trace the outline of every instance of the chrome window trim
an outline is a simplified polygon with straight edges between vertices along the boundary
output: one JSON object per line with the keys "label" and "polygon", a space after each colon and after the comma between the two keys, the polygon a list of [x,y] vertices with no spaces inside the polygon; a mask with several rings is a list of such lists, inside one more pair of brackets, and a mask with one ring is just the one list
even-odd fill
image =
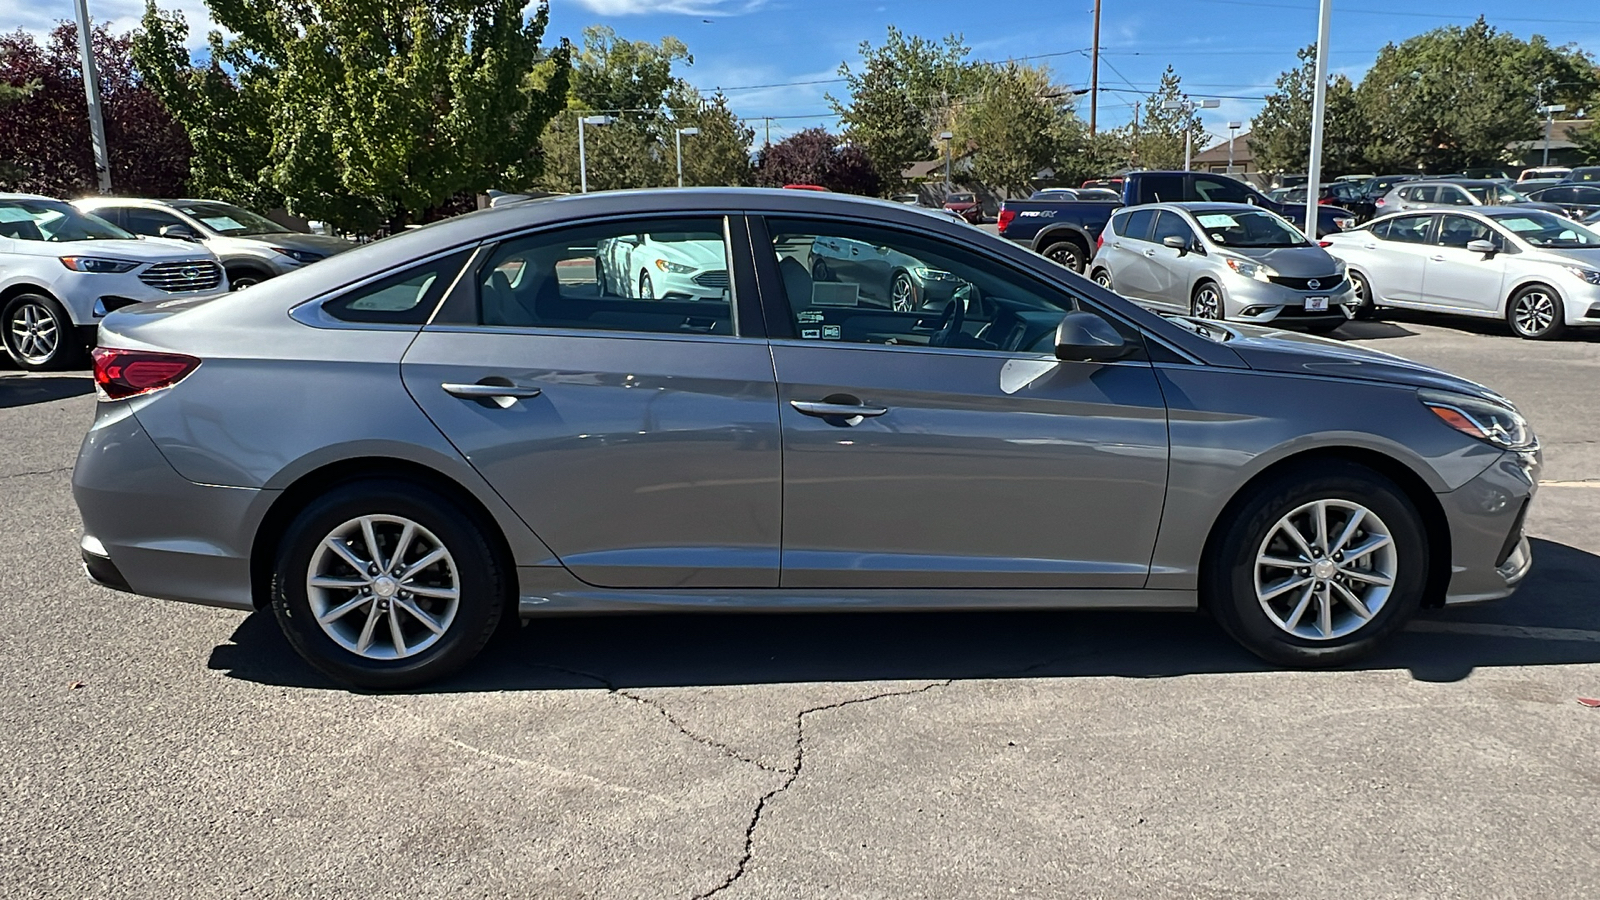
{"label": "chrome window trim", "polygon": [[648,332],[620,330],[559,328],[539,326],[511,326],[444,324],[428,326],[428,332],[434,333],[497,334],[569,338],[622,338],[634,340],[688,341],[698,343],[708,342],[717,343],[729,342],[750,343],[755,339],[733,335],[721,335],[694,333]]}
{"label": "chrome window trim", "polygon": [[[295,321],[310,327],[335,330],[388,331],[419,331],[425,324],[369,322],[355,322],[335,317],[321,308],[324,304],[409,269],[423,266],[460,253],[473,245],[465,244],[409,261],[407,266],[397,271],[393,269],[376,273],[330,290],[292,306],[286,314]],[[426,320],[431,321],[450,294],[465,268],[465,263],[462,270],[457,272],[451,283],[451,288],[441,292]],[[475,252],[466,262],[477,257]]]}

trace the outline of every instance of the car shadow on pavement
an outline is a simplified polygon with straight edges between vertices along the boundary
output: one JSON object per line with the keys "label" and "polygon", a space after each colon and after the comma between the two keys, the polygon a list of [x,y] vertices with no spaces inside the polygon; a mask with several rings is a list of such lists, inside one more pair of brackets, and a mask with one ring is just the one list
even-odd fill
{"label": "car shadow on pavement", "polygon": [[1409,330],[1394,322],[1372,319],[1359,319],[1346,322],[1326,336],[1342,340],[1374,340],[1415,336],[1417,332]]}
{"label": "car shadow on pavement", "polygon": [[9,375],[0,375],[0,409],[17,407],[40,403],[45,403],[91,393],[95,390],[93,379],[77,376],[35,376]]}
{"label": "car shadow on pavement", "polygon": [[[1232,642],[1210,618],[1199,614],[1116,612],[999,611],[975,612],[804,614],[671,614],[556,617],[532,620],[517,633],[501,635],[465,672],[421,690],[429,693],[869,681],[1112,676],[1142,678],[1274,670]],[[1506,601],[1468,609],[1428,612],[1374,656],[1348,668],[1370,670],[1408,669],[1418,681],[1457,681],[1482,668],[1600,662],[1600,606],[1592,602],[1600,582],[1600,556],[1548,541],[1535,540],[1535,568],[1519,592]],[[208,666],[239,679],[278,686],[337,688],[296,656],[267,612],[245,618],[228,642],[213,649]]]}
{"label": "car shadow on pavement", "polygon": [[[1375,319],[1351,321],[1342,326],[1335,335],[1346,338],[1367,339],[1405,336],[1417,333],[1404,328],[1410,324],[1419,324],[1451,329],[1462,333],[1517,340],[1506,321],[1500,318],[1487,318],[1407,309],[1387,308],[1380,311]],[[1600,328],[1568,328],[1555,342],[1600,343]],[[1366,333],[1364,329],[1392,329],[1392,333]]]}

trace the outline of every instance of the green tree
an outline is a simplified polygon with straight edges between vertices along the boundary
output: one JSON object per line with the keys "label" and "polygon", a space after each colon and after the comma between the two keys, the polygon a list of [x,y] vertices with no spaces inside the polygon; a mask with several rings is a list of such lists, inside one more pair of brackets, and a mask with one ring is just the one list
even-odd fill
{"label": "green tree", "polygon": [[1181,79],[1170,64],[1163,73],[1158,90],[1147,98],[1142,122],[1137,123],[1131,141],[1131,151],[1138,165],[1152,169],[1172,169],[1181,167],[1184,161],[1186,140],[1193,153],[1202,149],[1207,136],[1202,121],[1190,107],[1168,109],[1163,106],[1169,101],[1187,102],[1188,98],[1181,88]]}
{"label": "green tree", "polygon": [[1053,166],[1083,142],[1086,136],[1069,103],[1062,102],[1069,92],[1053,84],[1047,69],[1011,62],[988,69],[975,96],[962,107],[953,127],[959,145],[973,145],[972,174],[982,183],[1014,194],[1028,190],[1038,173]]}
{"label": "green tree", "polygon": [[[1249,144],[1259,168],[1270,172],[1306,172],[1310,149],[1311,121],[1315,80],[1315,48],[1313,44],[1296,52],[1301,64],[1280,74],[1262,109],[1252,120]],[[1343,75],[1330,76],[1327,88],[1322,170],[1326,178],[1360,171],[1367,166],[1366,152],[1372,141],[1372,132],[1351,81]]]}
{"label": "green tree", "polygon": [[683,137],[683,156],[684,184],[692,186],[745,186],[752,183],[753,173],[750,154],[755,132],[728,109],[728,99],[720,93],[705,101],[696,90],[684,86],[674,91],[669,98],[673,113],[672,123],[674,128],[698,128],[699,134]]}
{"label": "green tree", "polygon": [[838,72],[847,80],[848,100],[828,97],[836,113],[840,115],[846,141],[866,152],[877,170],[893,187],[900,182],[899,173],[910,163],[934,157],[936,134],[953,127],[965,104],[982,88],[986,75],[985,67],[969,60],[970,50],[958,35],[949,35],[941,43],[905,34],[890,25],[884,44],[875,48],[869,41],[861,43],[859,69],[842,62]]}
{"label": "green tree", "polygon": [[[171,93],[162,98],[183,124],[203,157],[223,109],[256,133],[270,135],[269,157],[257,176],[266,191],[278,191],[292,211],[364,232],[386,223],[391,231],[493,186],[514,190],[533,183],[540,170],[539,135],[565,99],[569,52],[564,44],[552,52],[541,47],[549,10],[542,1],[528,19],[519,0],[207,0],[213,18],[237,37],[229,42],[212,35],[215,73],[196,73],[175,36],[182,19],[163,19],[150,0],[145,19],[149,44],[141,55],[147,77]],[[253,161],[222,150],[216,176],[250,180]],[[555,62],[540,90],[530,86],[529,73],[546,58]],[[214,103],[188,106],[184,103],[197,95]]]}
{"label": "green tree", "polygon": [[1402,170],[1453,171],[1508,161],[1507,143],[1535,138],[1539,133],[1537,102],[1565,103],[1572,109],[1592,98],[1600,85],[1592,58],[1573,47],[1554,47],[1538,35],[1527,42],[1491,27],[1480,17],[1472,26],[1446,26],[1383,48],[1355,94],[1372,127],[1373,137],[1366,151],[1371,161],[1385,169]]}

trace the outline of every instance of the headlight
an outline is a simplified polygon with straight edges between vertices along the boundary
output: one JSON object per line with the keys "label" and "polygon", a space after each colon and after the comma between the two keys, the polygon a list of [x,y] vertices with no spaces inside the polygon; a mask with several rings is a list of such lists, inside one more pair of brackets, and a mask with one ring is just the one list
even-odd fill
{"label": "headlight", "polygon": [[1527,421],[1507,403],[1503,404],[1473,396],[1433,390],[1422,390],[1418,392],[1418,399],[1443,422],[1461,433],[1508,450],[1525,450],[1536,446],[1537,440]]}
{"label": "headlight", "polygon": [[70,270],[88,273],[124,273],[136,268],[140,263],[136,262],[110,259],[74,256],[64,256],[59,258],[61,263]]}
{"label": "headlight", "polygon": [[1562,266],[1570,273],[1590,284],[1595,284],[1600,285],[1600,270],[1592,269],[1580,266]]}
{"label": "headlight", "polygon": [[1264,282],[1268,282],[1272,276],[1277,275],[1276,271],[1267,265],[1233,257],[1224,257],[1225,261],[1229,267],[1242,276]]}
{"label": "headlight", "polygon": [[1347,273],[1347,263],[1341,259],[1335,258],[1335,271],[1341,274]]}
{"label": "headlight", "polygon": [[1354,218],[1345,217],[1333,218],[1333,224],[1342,231],[1354,228],[1357,223]]}
{"label": "headlight", "polygon": [[274,252],[284,255],[300,263],[310,263],[318,261],[326,257],[322,254],[289,248],[273,247]]}
{"label": "headlight", "polygon": [[954,276],[950,273],[946,271],[922,267],[916,267],[911,270],[914,275],[920,279],[927,280],[954,280]]}
{"label": "headlight", "polygon": [[693,266],[685,265],[659,258],[655,260],[655,265],[659,270],[673,274],[686,275],[696,272],[697,268]]}

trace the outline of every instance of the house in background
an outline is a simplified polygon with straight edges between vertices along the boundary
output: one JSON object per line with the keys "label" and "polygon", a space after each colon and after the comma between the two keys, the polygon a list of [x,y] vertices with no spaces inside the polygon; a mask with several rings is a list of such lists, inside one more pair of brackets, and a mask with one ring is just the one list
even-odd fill
{"label": "house in background", "polygon": [[1233,139],[1233,169],[1229,169],[1229,142],[1225,140],[1194,155],[1192,159],[1192,168],[1196,171],[1202,171],[1220,174],[1231,174],[1244,180],[1254,180],[1248,177],[1259,172],[1249,145],[1250,132],[1241,132]]}
{"label": "house in background", "polygon": [[[1514,165],[1524,168],[1546,165],[1546,147],[1548,142],[1548,165],[1570,167],[1591,164],[1578,147],[1574,139],[1590,130],[1593,120],[1588,119],[1555,120],[1546,132],[1544,123],[1540,122],[1540,136],[1534,140],[1510,142],[1506,148]],[[1547,143],[1546,134],[1550,137]]]}

